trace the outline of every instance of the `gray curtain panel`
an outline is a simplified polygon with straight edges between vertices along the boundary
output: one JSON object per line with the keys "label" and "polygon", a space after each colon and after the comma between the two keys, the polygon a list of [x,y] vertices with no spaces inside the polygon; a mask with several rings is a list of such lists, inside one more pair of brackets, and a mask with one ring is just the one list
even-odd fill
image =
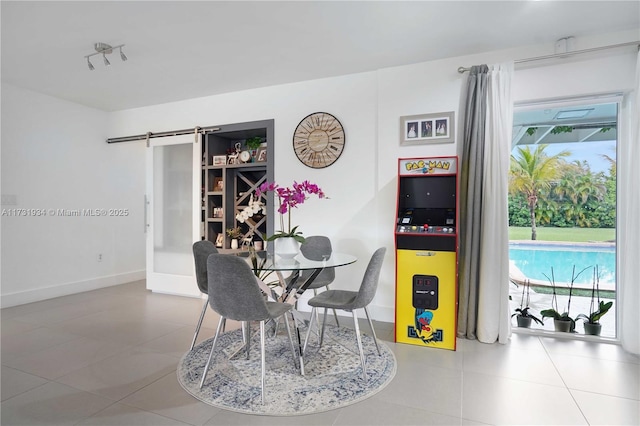
{"label": "gray curtain panel", "polygon": [[488,75],[489,69],[487,65],[472,66],[467,79],[464,107],[463,128],[463,138],[459,152],[460,164],[460,220],[459,229],[460,237],[459,260],[459,281],[458,336],[476,340],[481,234],[482,189],[485,128],[487,110],[487,97]]}

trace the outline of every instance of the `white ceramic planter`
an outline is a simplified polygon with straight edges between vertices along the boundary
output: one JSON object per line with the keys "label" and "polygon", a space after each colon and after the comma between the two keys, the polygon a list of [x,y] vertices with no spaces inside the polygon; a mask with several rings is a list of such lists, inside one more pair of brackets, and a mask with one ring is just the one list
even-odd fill
{"label": "white ceramic planter", "polygon": [[284,237],[275,239],[274,244],[275,248],[274,249],[275,254],[279,256],[284,259],[291,259],[295,257],[299,252],[299,244],[294,238],[290,237]]}

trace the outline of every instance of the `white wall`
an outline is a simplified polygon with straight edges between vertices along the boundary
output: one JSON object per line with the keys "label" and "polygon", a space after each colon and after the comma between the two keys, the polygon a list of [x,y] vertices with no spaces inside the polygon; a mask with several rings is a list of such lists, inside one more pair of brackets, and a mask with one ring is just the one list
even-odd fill
{"label": "white wall", "polygon": [[[106,143],[107,113],[32,92],[2,83],[2,176],[3,214],[1,218],[2,233],[1,284],[2,307],[15,305],[144,278],[144,248],[142,208],[143,200],[141,193],[129,189],[139,187],[144,177],[144,150],[134,146],[110,146]],[[132,211],[128,217],[62,217],[51,213],[58,209],[93,209],[128,208]],[[46,216],[13,216],[12,209],[38,209],[46,212]],[[15,197],[16,205],[6,205],[7,196]],[[97,254],[102,252],[102,262],[97,261]]]}
{"label": "white wall", "polygon": [[[465,78],[456,71],[458,67],[550,54],[554,46],[531,46],[522,48],[455,58],[381,70],[373,72],[264,88],[112,113],[109,129],[110,137],[192,127],[275,118],[275,178],[278,183],[288,185],[294,180],[308,179],[320,185],[331,199],[320,201],[312,199],[295,212],[293,218],[305,235],[326,234],[331,238],[337,250],[356,254],[360,260],[354,266],[338,269],[337,288],[357,288],[369,257],[376,247],[387,246],[388,253],[381,277],[380,287],[372,308],[373,317],[387,321],[394,321],[395,278],[393,229],[395,222],[397,159],[402,157],[456,155],[456,144],[399,147],[399,116],[455,110],[457,125],[461,88]],[[518,101],[590,94],[610,91],[629,90],[632,86],[634,69],[633,48],[593,56],[552,61],[527,68],[518,65],[514,82],[514,98]],[[341,158],[329,168],[314,170],[302,165],[292,151],[292,133],[299,121],[308,114],[317,111],[326,111],[338,117],[346,129],[346,148]],[[576,48],[633,40],[633,33],[626,33],[579,41]]]}
{"label": "white wall", "polygon": [[[109,132],[112,137],[183,128],[225,124],[265,119],[275,119],[275,181],[288,187],[293,181],[309,180],[319,185],[328,196],[327,200],[310,199],[293,213],[292,220],[305,235],[324,234],[332,239],[335,250],[356,254],[360,260],[355,265],[338,270],[341,288],[357,288],[369,258],[375,249],[383,244],[382,237],[393,229],[393,223],[381,226],[376,205],[377,189],[377,147],[376,126],[377,104],[376,73],[364,73],[333,78],[272,87],[112,113]],[[326,111],[336,116],[345,125],[346,139],[345,149],[337,162],[325,169],[316,170],[303,165],[294,154],[292,147],[293,130],[306,115],[317,111]],[[393,269],[393,257],[390,251],[387,267]],[[386,286],[394,286],[389,279]]]}
{"label": "white wall", "polygon": [[[458,106],[464,77],[457,73],[457,67],[551,54],[554,47],[545,45],[485,53],[370,72],[207,97],[108,114],[107,134],[95,134],[85,158],[95,158],[98,154],[113,157],[113,163],[122,167],[126,178],[114,183],[115,176],[111,174],[110,186],[104,190],[122,194],[136,218],[132,223],[115,221],[119,235],[127,231],[132,238],[115,240],[129,242],[131,250],[136,250],[132,269],[143,267],[143,236],[136,238],[142,226],[142,199],[144,192],[144,142],[105,146],[102,136],[113,137],[177,129],[275,118],[275,179],[279,184],[288,185],[294,180],[307,179],[320,185],[331,199],[327,200],[310,199],[294,213],[293,220],[306,235],[325,234],[331,238],[336,250],[356,254],[360,260],[356,264],[338,270],[336,287],[354,289],[358,286],[370,255],[377,247],[384,246],[388,249],[379,289],[370,312],[377,320],[394,321],[395,267],[393,236],[395,218],[397,159],[401,157],[455,155],[457,144],[399,147],[399,116],[454,110],[459,125]],[[514,96],[516,101],[572,96],[631,89],[633,84],[635,49],[621,49],[600,54],[515,67]],[[343,123],[346,133],[346,148],[338,161],[326,169],[310,169],[298,161],[292,149],[292,134],[299,121],[308,114],[317,111],[331,112]],[[635,40],[637,34],[629,32],[576,41],[577,49]],[[77,110],[103,124],[104,115],[66,104],[59,120],[69,125],[76,122],[73,116]],[[28,117],[29,124],[35,120],[28,103],[13,99]],[[42,232],[23,225],[20,235],[35,238]],[[32,130],[25,125],[13,127],[16,135],[26,127],[31,139],[42,145]],[[57,101],[47,99],[48,108],[57,109]],[[36,200],[40,201],[46,195],[34,188]],[[46,172],[55,176],[55,166],[45,165]],[[7,193],[4,178],[5,159],[3,154],[3,194]],[[67,170],[58,179],[68,179],[73,170]],[[3,267],[5,255],[5,229],[3,225]],[[3,150],[5,142],[3,92]],[[89,131],[73,133],[79,138]],[[76,162],[85,157],[73,154]],[[90,126],[95,132],[102,124]],[[102,244],[92,238],[92,245]],[[20,161],[28,161],[24,153]],[[65,265],[74,265],[70,258]]]}

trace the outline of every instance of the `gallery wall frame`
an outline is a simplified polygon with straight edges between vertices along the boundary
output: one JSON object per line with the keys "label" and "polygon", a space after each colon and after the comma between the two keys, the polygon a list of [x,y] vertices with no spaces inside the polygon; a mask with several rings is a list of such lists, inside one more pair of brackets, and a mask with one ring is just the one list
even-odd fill
{"label": "gallery wall frame", "polygon": [[455,140],[455,132],[454,111],[406,116],[400,117],[400,145],[416,145],[446,143],[453,143]]}

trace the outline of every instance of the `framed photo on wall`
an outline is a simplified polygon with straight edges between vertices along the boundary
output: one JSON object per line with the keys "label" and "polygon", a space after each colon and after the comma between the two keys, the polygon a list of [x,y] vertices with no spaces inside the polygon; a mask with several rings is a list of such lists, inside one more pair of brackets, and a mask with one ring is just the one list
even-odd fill
{"label": "framed photo on wall", "polygon": [[454,111],[449,112],[404,116],[400,117],[400,130],[401,128],[400,141],[400,145],[415,145],[439,143],[451,143],[455,141],[454,134],[455,127],[454,120]]}

